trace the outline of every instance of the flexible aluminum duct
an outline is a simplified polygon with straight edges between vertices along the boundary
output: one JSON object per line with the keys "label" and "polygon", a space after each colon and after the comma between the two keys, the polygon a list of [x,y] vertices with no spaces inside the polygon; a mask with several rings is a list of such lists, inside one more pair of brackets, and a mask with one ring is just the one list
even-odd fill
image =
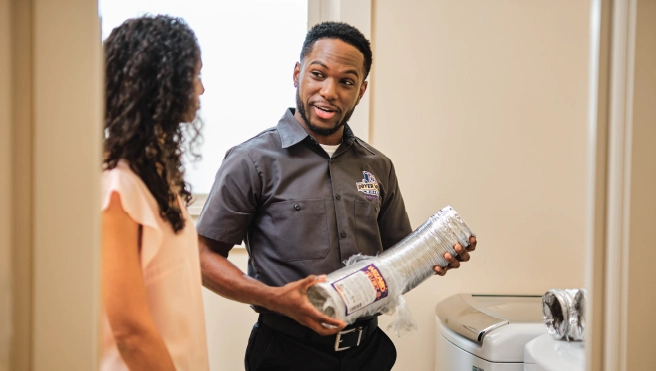
{"label": "flexible aluminum duct", "polygon": [[584,314],[585,294],[584,290],[570,289],[563,290],[559,289],[553,289],[546,292],[543,296],[542,302],[543,306],[543,316],[549,334],[556,340],[583,340],[584,328],[585,327]]}
{"label": "flexible aluminum duct", "polygon": [[404,302],[400,295],[409,291],[434,274],[433,267],[437,265],[444,267],[448,265],[448,261],[443,257],[447,251],[453,256],[457,255],[454,246],[458,242],[464,247],[469,246],[469,240],[473,233],[451,206],[447,206],[432,216],[412,233],[391,248],[374,257],[356,256],[349,260],[346,266],[327,275],[326,281],[312,286],[308,292],[308,298],[314,306],[328,316],[342,320],[348,324],[352,323],[358,318],[369,316],[379,313],[392,313],[399,302]]}
{"label": "flexible aluminum duct", "polygon": [[553,338],[558,340],[566,338],[569,325],[569,316],[570,308],[573,302],[576,290],[567,290],[553,289],[548,291],[543,296],[542,305],[544,320],[548,330],[548,332]]}
{"label": "flexible aluminum duct", "polygon": [[568,328],[569,339],[574,340],[583,340],[584,336],[585,324],[585,310],[586,294],[585,290],[581,289],[577,291],[574,297],[573,306],[570,312],[569,329]]}

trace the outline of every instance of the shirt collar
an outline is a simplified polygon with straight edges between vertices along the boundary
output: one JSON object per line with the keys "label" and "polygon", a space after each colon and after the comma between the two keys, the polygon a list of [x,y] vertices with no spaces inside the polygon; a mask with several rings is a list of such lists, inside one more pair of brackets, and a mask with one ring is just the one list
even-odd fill
{"label": "shirt collar", "polygon": [[[282,148],[288,148],[300,142],[309,137],[313,142],[317,142],[307,132],[296,119],[294,116],[295,110],[294,108],[290,108],[285,111],[285,113],[279,121],[277,127],[281,140]],[[343,142],[347,145],[351,145],[355,139],[354,135],[348,124],[345,124],[343,136]]]}

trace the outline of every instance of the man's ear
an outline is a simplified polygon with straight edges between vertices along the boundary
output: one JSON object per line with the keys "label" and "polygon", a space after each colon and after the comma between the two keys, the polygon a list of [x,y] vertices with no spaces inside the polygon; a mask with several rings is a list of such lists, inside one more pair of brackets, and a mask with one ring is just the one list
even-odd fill
{"label": "man's ear", "polygon": [[301,68],[301,64],[298,62],[296,62],[294,69],[293,75],[293,79],[294,87],[298,87],[298,81],[300,74]]}
{"label": "man's ear", "polygon": [[361,86],[360,89],[357,101],[356,100],[356,105],[359,104],[360,101],[366,90],[368,85],[368,81],[364,81]]}

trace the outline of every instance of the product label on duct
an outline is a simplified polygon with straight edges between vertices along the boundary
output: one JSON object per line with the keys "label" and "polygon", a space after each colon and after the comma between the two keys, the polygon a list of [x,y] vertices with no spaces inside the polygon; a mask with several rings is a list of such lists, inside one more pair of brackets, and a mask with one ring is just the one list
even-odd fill
{"label": "product label on duct", "polygon": [[338,292],[345,304],[346,309],[345,314],[349,315],[375,302],[388,296],[388,288],[386,282],[379,269],[373,264],[369,264],[361,269],[337,281],[332,284],[333,288]]}

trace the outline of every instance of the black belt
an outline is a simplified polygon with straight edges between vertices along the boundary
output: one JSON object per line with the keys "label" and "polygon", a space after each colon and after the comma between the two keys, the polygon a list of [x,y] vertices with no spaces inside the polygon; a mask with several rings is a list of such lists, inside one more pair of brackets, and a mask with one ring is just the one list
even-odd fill
{"label": "black belt", "polygon": [[290,336],[310,342],[333,346],[335,351],[341,351],[361,344],[377,329],[378,321],[376,317],[360,320],[346,327],[341,331],[335,335],[323,336],[319,334],[307,327],[290,318],[272,314],[260,314],[258,322],[264,324],[272,329]]}

